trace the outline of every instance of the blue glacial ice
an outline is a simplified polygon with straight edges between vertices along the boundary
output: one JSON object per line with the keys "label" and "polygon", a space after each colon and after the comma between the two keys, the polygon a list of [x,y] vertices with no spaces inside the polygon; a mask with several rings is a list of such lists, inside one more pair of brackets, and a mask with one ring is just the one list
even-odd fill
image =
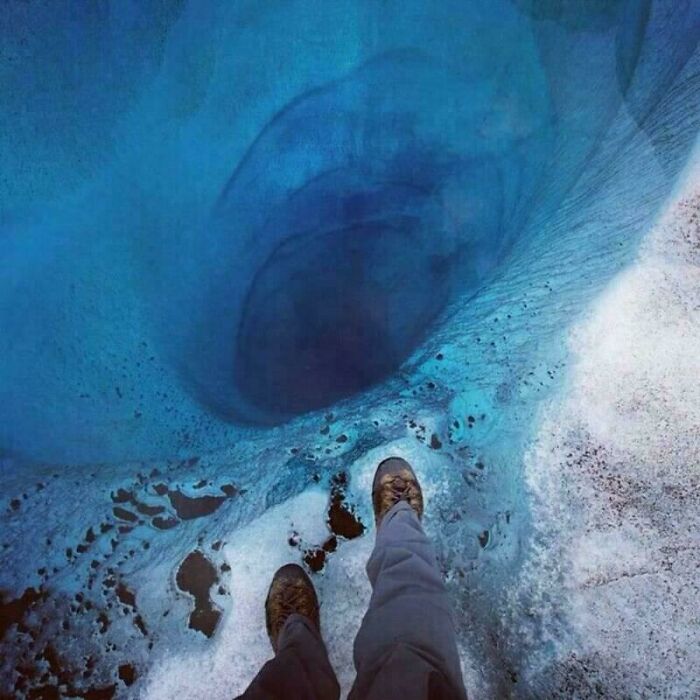
{"label": "blue glacial ice", "polygon": [[1,695],[21,697],[230,697],[243,689],[270,653],[260,613],[270,574],[282,562],[303,560],[314,573],[323,606],[324,635],[345,691],[352,681],[351,644],[369,595],[363,569],[374,535],[367,489],[377,460],[396,452],[414,462],[428,493],[426,521],[456,607],[465,677],[471,697],[691,697],[700,695],[697,609],[699,552],[700,374],[700,147],[700,4],[691,0],[493,0],[487,2],[254,2],[128,0],[94,3],[7,1],[2,10],[0,65],[0,481]]}

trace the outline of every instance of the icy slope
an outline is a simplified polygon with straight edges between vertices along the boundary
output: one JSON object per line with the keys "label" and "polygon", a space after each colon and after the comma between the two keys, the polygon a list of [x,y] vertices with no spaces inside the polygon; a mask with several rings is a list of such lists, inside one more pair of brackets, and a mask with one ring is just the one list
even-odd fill
{"label": "icy slope", "polygon": [[3,42],[0,214],[3,262],[0,277],[1,692],[10,696],[165,697],[177,686],[195,697],[228,697],[244,686],[267,653],[260,608],[271,570],[284,560],[303,561],[314,573],[323,600],[325,632],[344,687],[351,683],[350,646],[368,594],[362,570],[373,536],[367,489],[375,462],[396,451],[415,462],[429,497],[427,520],[458,613],[466,678],[473,697],[693,696],[696,627],[697,475],[697,170],[685,171],[700,122],[699,5],[692,2],[497,0],[487,3],[357,3],[109,2],[82,13],[63,3],[8,3],[0,24]]}
{"label": "icy slope", "polygon": [[525,454],[525,475],[532,511],[533,529],[518,582],[511,588],[502,627],[511,647],[525,654],[522,678],[531,694],[568,696],[577,687],[609,697],[696,697],[700,692],[697,675],[692,671],[700,662],[700,623],[694,611],[699,592],[697,572],[700,565],[700,385],[700,355],[700,169],[696,166],[686,187],[645,240],[636,262],[614,279],[568,336],[572,365],[561,395],[541,408],[535,440]]}

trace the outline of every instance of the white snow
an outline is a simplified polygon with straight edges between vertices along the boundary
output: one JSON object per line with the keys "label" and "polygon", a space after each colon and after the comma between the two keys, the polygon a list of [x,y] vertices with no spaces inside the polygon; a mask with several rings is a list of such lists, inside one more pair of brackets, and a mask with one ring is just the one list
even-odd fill
{"label": "white snow", "polygon": [[[686,190],[677,196],[643,244],[636,262],[615,278],[581,323],[570,331],[570,356],[573,361],[565,391],[543,408],[536,441],[526,456],[526,478],[532,497],[534,529],[528,558],[511,600],[511,624],[518,627],[529,655],[524,664],[535,687],[545,687],[555,671],[569,677],[591,666],[608,671],[599,676],[607,697],[621,692],[630,697],[699,697],[700,623],[698,619],[700,539],[700,167],[688,176]],[[539,637],[525,620],[517,602],[527,598],[541,626]],[[545,648],[544,641],[551,641],[556,659]]]}

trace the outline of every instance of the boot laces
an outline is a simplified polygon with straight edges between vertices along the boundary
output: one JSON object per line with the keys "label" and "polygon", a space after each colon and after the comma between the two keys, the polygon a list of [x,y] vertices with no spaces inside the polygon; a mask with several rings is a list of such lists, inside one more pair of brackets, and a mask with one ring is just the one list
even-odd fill
{"label": "boot laces", "polygon": [[292,582],[282,587],[277,596],[274,604],[276,609],[276,627],[280,629],[289,616],[296,613],[308,616],[310,615],[310,608],[308,594],[304,585],[297,582]]}
{"label": "boot laces", "polygon": [[419,492],[417,486],[413,480],[407,479],[400,475],[395,475],[385,482],[388,487],[388,493],[392,505],[402,500],[408,501],[409,503],[414,501],[418,498]]}

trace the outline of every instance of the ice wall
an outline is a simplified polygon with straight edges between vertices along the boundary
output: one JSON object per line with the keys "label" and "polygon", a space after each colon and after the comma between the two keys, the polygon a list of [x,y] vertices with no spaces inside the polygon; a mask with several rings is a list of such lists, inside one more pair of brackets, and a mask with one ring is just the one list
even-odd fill
{"label": "ice wall", "polygon": [[[696,394],[678,392],[680,374],[663,368],[666,355],[691,378],[690,344],[694,257],[674,269],[680,292],[650,318],[640,294],[663,282],[666,250],[697,245],[697,229],[668,226],[640,257],[638,250],[680,181],[692,193],[693,175],[681,175],[698,132],[700,6],[690,1],[498,0],[493,2],[313,3],[7,3],[1,19],[0,198],[3,264],[0,276],[0,462],[5,507],[2,514],[3,692],[165,696],[184,684],[191,696],[227,697],[246,683],[267,652],[256,611],[276,562],[301,559],[317,570],[332,655],[345,686],[351,681],[349,646],[368,592],[360,571],[372,539],[367,487],[375,461],[396,451],[416,462],[430,499],[427,517],[459,615],[465,668],[473,697],[514,696],[687,694],[692,688],[675,666],[692,634],[686,558],[696,545],[646,547],[663,523],[683,511],[698,519],[691,489]],[[621,524],[597,502],[597,479],[628,479],[631,465],[664,462],[669,468],[646,475],[645,519],[654,527],[630,536],[629,492],[621,492]],[[651,445],[644,437],[654,416],[630,409],[660,395],[676,409],[664,439]],[[673,353],[637,342],[651,321],[674,329]],[[650,651],[635,639],[673,609],[675,629]],[[679,591],[657,607],[632,602],[662,589],[641,587],[640,573]],[[588,465],[592,448],[608,456],[572,474],[571,453]],[[613,634],[593,618],[626,616]],[[697,200],[688,196],[680,219],[697,217]],[[622,577],[618,599],[599,588]],[[192,675],[186,661],[196,657],[202,674]],[[648,652],[655,662],[639,673]]]}

